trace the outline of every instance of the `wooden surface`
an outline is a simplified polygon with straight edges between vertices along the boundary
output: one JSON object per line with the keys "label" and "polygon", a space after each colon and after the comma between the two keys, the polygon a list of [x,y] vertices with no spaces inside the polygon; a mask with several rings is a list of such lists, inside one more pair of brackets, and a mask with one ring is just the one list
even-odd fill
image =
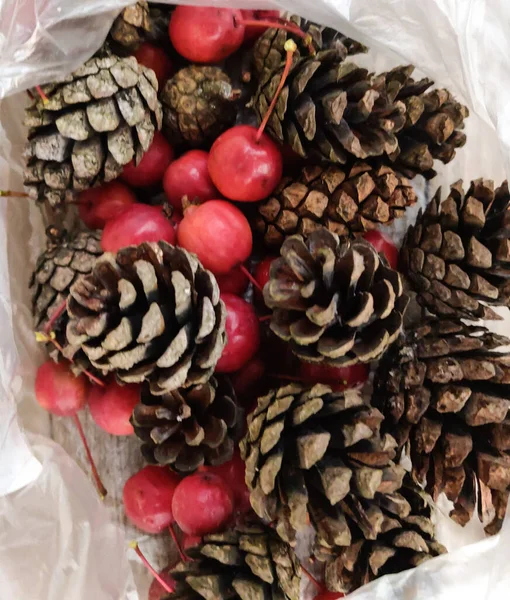
{"label": "wooden surface", "polygon": [[[169,564],[173,564],[178,558],[178,553],[168,533],[155,536],[145,534],[131,525],[123,514],[122,493],[125,481],[145,464],[139,450],[139,440],[134,436],[111,436],[95,425],[86,409],[80,412],[80,418],[99,472],[102,480],[108,492],[105,503],[112,511],[113,518],[126,528],[126,541],[137,540],[146,557],[159,570]],[[51,426],[51,435],[77,462],[86,473],[91,473],[82,443],[72,419],[52,417]],[[140,593],[140,600],[146,600],[148,587],[152,581],[152,577],[131,550],[126,549],[133,560],[132,564],[135,581]]]}

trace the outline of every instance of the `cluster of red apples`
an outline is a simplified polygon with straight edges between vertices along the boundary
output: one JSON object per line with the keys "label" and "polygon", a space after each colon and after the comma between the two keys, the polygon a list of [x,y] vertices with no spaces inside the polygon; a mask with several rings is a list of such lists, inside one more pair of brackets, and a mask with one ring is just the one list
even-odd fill
{"label": "cluster of red apples", "polygon": [[[103,230],[101,243],[104,252],[115,252],[126,246],[163,240],[196,254],[204,266],[216,276],[227,311],[226,326],[228,341],[216,371],[230,374],[241,405],[249,411],[256,398],[257,383],[264,377],[274,377],[274,363],[261,348],[265,318],[261,292],[269,277],[269,269],[274,256],[253,257],[253,241],[250,225],[239,205],[263,200],[271,194],[281,179],[283,170],[282,149],[259,128],[239,124],[218,137],[209,150],[188,150],[179,156],[162,134],[157,133],[151,146],[137,166],[129,163],[119,180],[82,192],[79,198],[79,214],[87,228]],[[164,467],[146,466],[125,483],[123,498],[126,515],[135,526],[145,533],[158,534],[177,524],[184,535],[180,551],[184,560],[186,549],[199,542],[201,536],[221,530],[251,512],[249,496],[244,480],[244,465],[237,449],[232,460],[219,467],[203,467],[185,478]],[[134,433],[130,420],[133,409],[140,399],[139,385],[121,386],[112,380],[92,384],[85,374],[75,377],[66,364],[48,361],[39,368],[36,381],[36,397],[41,405],[55,415],[75,418],[82,436],[77,413],[87,405],[96,424],[111,435],[128,436]],[[236,51],[243,43],[252,43],[264,28],[278,21],[278,12],[222,9],[179,6],[174,10],[169,29],[171,44],[185,58],[196,63],[217,63]],[[312,383],[323,382],[339,389],[364,383],[368,375],[367,367],[334,368],[301,363],[293,372],[278,376]],[[135,54],[139,62],[154,70],[161,86],[173,74],[171,60],[161,48],[144,43]],[[397,258],[396,247],[378,232],[371,232],[365,236],[395,267]],[[173,589],[173,581],[167,568],[155,580],[149,595],[150,600],[157,600]],[[166,206],[143,203],[144,190],[153,190],[158,187],[164,190]],[[322,589],[317,598],[331,600],[340,597]],[[106,493],[93,466],[100,493]],[[245,294],[252,285],[253,294]]]}

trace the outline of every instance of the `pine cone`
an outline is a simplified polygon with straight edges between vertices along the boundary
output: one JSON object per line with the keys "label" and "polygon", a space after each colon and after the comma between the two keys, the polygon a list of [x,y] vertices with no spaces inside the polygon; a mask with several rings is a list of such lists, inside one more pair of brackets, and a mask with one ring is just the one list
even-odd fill
{"label": "pine cone", "polygon": [[263,599],[268,600],[299,600],[300,576],[300,563],[289,545],[281,541],[271,528],[262,524],[245,526],[223,533],[205,536],[200,545],[187,551],[194,560],[180,563],[172,573],[176,583],[175,592],[165,598],[169,600],[183,600],[202,597],[206,600],[240,599],[245,600]]}
{"label": "pine cone", "polygon": [[122,249],[116,255],[106,254],[97,261],[91,274],[78,280],[72,287],[68,305],[70,320],[67,327],[68,357],[80,349],[87,355],[94,367],[104,374],[113,372],[119,381],[129,383],[149,381],[152,394],[161,395],[179,388],[208,382],[225,345],[225,325],[226,313],[215,277],[203,268],[194,255],[162,241],[158,243],[147,243]]}
{"label": "pine cone", "polygon": [[508,306],[510,302],[510,197],[507,181],[495,191],[493,181],[480,179],[473,181],[466,195],[463,190],[461,180],[452,186],[448,198],[441,204],[439,190],[415,226],[409,228],[401,253],[403,269],[418,295],[418,301],[433,314],[451,317],[475,319],[499,319],[498,315],[482,303]]}
{"label": "pine cone", "polygon": [[235,393],[227,377],[219,376],[211,378],[208,382],[156,396],[151,393],[147,383],[142,387],[141,402],[134,409],[132,420],[136,435],[143,441],[142,452],[148,462],[169,465],[176,471],[187,473],[194,471],[202,465],[219,465],[231,459],[234,448],[234,439],[239,419]]}
{"label": "pine cone", "polygon": [[[406,123],[405,104],[395,99],[400,89],[395,72],[401,73],[403,81],[413,68],[401,67],[390,74],[375,77],[352,62],[344,62],[342,53],[335,49],[322,51],[311,57],[301,58],[294,62],[288,79],[278,99],[275,110],[270,117],[266,131],[280,143],[288,144],[298,155],[343,164],[352,156],[363,159],[372,156],[394,155],[398,148],[397,134]],[[252,100],[253,107],[260,120],[264,117],[279,85],[283,71],[283,66],[266,82],[262,82]]]}
{"label": "pine cone", "polygon": [[[306,44],[304,39],[282,29],[270,28],[263,32],[255,44],[253,50],[253,65],[257,80],[261,83],[266,83],[279,68],[285,60],[286,54],[284,47],[287,39],[293,39],[297,45],[297,55],[307,57],[310,53],[310,48]],[[311,44],[316,52],[323,50],[336,49],[344,60],[346,56],[369,51],[366,47],[360,43],[331,28],[317,25],[296,15],[284,15],[285,19],[293,23],[310,37]]]}
{"label": "pine cone", "polygon": [[115,20],[110,31],[110,36],[114,46],[117,51],[123,51],[129,54],[135,52],[143,41],[146,33],[150,31],[151,25],[149,15],[149,6],[148,2],[144,0],[140,0],[134,4],[123,9],[119,15]]}
{"label": "pine cone", "polygon": [[164,126],[166,134],[177,144],[186,143],[192,146],[200,146],[212,141],[234,122],[236,113],[234,102],[238,97],[238,91],[233,89],[232,83],[229,77],[221,68],[212,66],[190,65],[177,72],[166,84],[161,94],[161,100],[163,104]]}
{"label": "pine cone", "polygon": [[399,336],[408,299],[404,292],[400,274],[387,266],[385,258],[379,255],[370,243],[362,240],[340,242],[338,236],[321,227],[304,240],[298,235],[287,238],[281,248],[281,257],[273,261],[270,271],[270,279],[264,289],[264,299],[267,306],[274,309],[270,325],[275,334],[290,343],[292,351],[301,359],[311,362],[323,362],[338,366],[372,361],[380,357]]}
{"label": "pine cone", "polygon": [[488,530],[492,532],[502,524],[510,488],[510,425],[509,414],[510,354],[498,354],[490,351],[510,342],[482,328],[465,325],[458,321],[433,321],[415,329],[391,349],[381,361],[377,375],[373,402],[385,415],[384,427],[395,436],[400,449],[408,445],[411,455],[414,476],[419,481],[426,480],[427,489],[436,500],[442,491],[456,504],[450,516],[459,523],[465,524],[475,511],[477,486],[480,494],[479,510],[483,519],[494,519]]}
{"label": "pine cone", "polygon": [[[32,294],[32,311],[34,318],[34,329],[39,330],[44,328],[54,312],[68,296],[71,286],[80,275],[90,273],[96,260],[103,253],[100,245],[101,231],[83,231],[70,235],[64,230],[53,227],[49,227],[46,232],[47,236],[47,245],[45,251],[38,257],[34,272],[31,277],[30,286]],[[66,312],[53,325],[52,330],[58,333],[64,333],[67,321]]]}
{"label": "pine cone", "polygon": [[363,501],[352,504],[347,511],[348,517],[359,523],[359,529],[354,529],[355,537],[347,546],[330,545],[321,538],[316,541],[315,554],[318,559],[325,562],[325,583],[328,590],[347,593],[370,582],[383,575],[402,572],[446,552],[445,548],[435,540],[429,498],[406,476],[404,483],[397,493],[387,494],[379,503],[379,510],[374,513]]}
{"label": "pine cone", "polygon": [[464,128],[464,119],[469,116],[468,108],[455,100],[451,93],[445,89],[435,89],[427,93],[424,92],[434,83],[427,79],[416,82],[410,77],[395,99],[405,102],[406,107],[406,123],[404,128],[398,135],[400,152],[392,157],[392,165],[410,179],[419,173],[429,180],[437,174],[433,168],[434,160],[439,160],[445,164],[449,163],[455,157],[456,149],[465,145],[466,135],[460,130]]}
{"label": "pine cone", "polygon": [[347,236],[352,232],[365,231],[376,228],[380,224],[389,224],[395,219],[403,216],[407,207],[415,204],[417,197],[411,185],[406,178],[387,166],[375,166],[358,161],[348,168],[311,166],[303,168],[297,181],[290,177],[283,178],[278,187],[270,198],[258,205],[258,215],[254,224],[257,231],[263,235],[266,246],[279,249],[286,236],[298,233],[305,236],[323,226],[340,236]]}
{"label": "pine cone", "polygon": [[155,130],[161,128],[162,112],[157,96],[158,83],[153,71],[139,64],[134,57],[123,58],[113,55],[92,58],[61,82],[42,87],[49,100],[45,105],[40,97],[26,110],[25,125],[30,126],[29,137],[25,152],[27,163],[24,173],[24,183],[31,197],[41,202],[46,202],[54,209],[62,209],[67,197],[100,183],[113,180],[121,174],[123,167],[133,159],[138,163],[152,142]]}

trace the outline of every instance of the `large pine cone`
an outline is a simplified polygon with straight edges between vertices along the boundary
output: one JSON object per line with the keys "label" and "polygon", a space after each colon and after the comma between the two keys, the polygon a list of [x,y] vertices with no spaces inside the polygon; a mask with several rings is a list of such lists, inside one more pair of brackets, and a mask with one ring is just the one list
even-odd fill
{"label": "large pine cone", "polygon": [[194,146],[200,146],[212,141],[234,122],[236,113],[234,102],[238,97],[238,91],[233,89],[232,83],[229,77],[221,68],[213,66],[191,65],[180,70],[172,78],[168,80],[161,94],[161,100],[163,104],[164,126],[166,134],[177,144],[184,143]]}
{"label": "large pine cone", "polygon": [[158,83],[154,72],[139,64],[134,57],[121,58],[112,54],[92,58],[76,71],[59,82],[41,87],[49,100],[46,104],[38,96],[26,111],[25,124],[30,128],[25,153],[27,161],[24,173],[24,183],[31,197],[41,202],[46,202],[54,209],[61,209],[68,196],[119,176],[124,166],[133,159],[138,163],[152,142],[155,131],[162,126],[162,109],[157,97]]}
{"label": "large pine cone", "polygon": [[448,198],[441,204],[440,189],[414,227],[410,227],[401,253],[404,271],[418,295],[418,301],[432,313],[448,317],[494,319],[499,318],[496,313],[483,304],[510,305],[510,197],[507,181],[495,191],[493,181],[479,179],[473,182],[465,195],[460,181],[452,186]]}
{"label": "large pine cone", "polygon": [[405,85],[399,92],[396,99],[403,101],[406,106],[406,122],[405,126],[398,136],[399,144],[399,152],[392,157],[392,166],[410,178],[419,173],[428,179],[432,178],[437,174],[433,168],[434,160],[438,160],[447,165],[455,157],[456,149],[465,145],[466,135],[461,131],[464,127],[464,119],[469,116],[468,108],[455,100],[451,93],[445,89],[435,89],[429,92],[425,93],[432,84],[431,80],[425,79],[415,82],[410,76]]}
{"label": "large pine cone", "polygon": [[420,482],[426,478],[427,488],[436,500],[443,490],[455,506],[451,516],[463,525],[471,518],[476,507],[476,490],[478,486],[480,514],[485,521],[493,519],[488,531],[497,531],[503,519],[510,488],[510,420],[509,415],[510,373],[510,354],[497,354],[489,351],[510,342],[505,338],[495,335],[480,327],[464,325],[459,321],[433,321],[417,328],[393,347],[381,361],[377,375],[373,402],[385,415],[384,427],[395,436],[400,448],[409,447],[415,476]]}
{"label": "large pine cone", "polygon": [[446,552],[445,548],[435,540],[429,498],[406,476],[404,483],[397,493],[387,494],[379,504],[379,510],[374,513],[362,500],[350,508],[350,516],[356,518],[359,523],[358,535],[346,546],[331,546],[320,539],[316,541],[315,554],[318,559],[325,562],[325,583],[328,590],[347,593],[372,581],[376,578],[387,574],[396,573],[415,567],[432,558]]}
{"label": "large pine cone", "polygon": [[322,226],[341,236],[347,236],[352,232],[366,231],[375,228],[380,224],[389,224],[395,219],[403,216],[407,207],[415,204],[417,197],[411,185],[406,178],[387,166],[375,166],[359,161],[348,168],[311,166],[305,166],[297,180],[289,177],[284,177],[271,197],[258,206],[258,215],[255,221],[255,229],[263,236],[265,244],[269,247],[280,247],[286,236],[298,233],[306,236]]}
{"label": "large pine cone", "polygon": [[68,356],[82,349],[94,367],[104,374],[113,372],[119,381],[129,383],[149,381],[152,394],[161,395],[179,388],[207,382],[212,374],[226,342],[225,327],[226,313],[215,277],[202,267],[194,255],[163,242],[147,243],[122,249],[116,255],[106,254],[97,261],[91,274],[78,280],[72,287],[68,305],[70,320],[67,327]]}
{"label": "large pine cone", "polygon": [[298,235],[287,238],[281,248],[281,256],[272,262],[269,281],[264,288],[264,299],[267,306],[273,310],[270,326],[276,335],[290,343],[292,351],[301,359],[311,362],[321,362],[342,366],[375,360],[396,340],[401,330],[408,298],[404,291],[400,274],[389,267],[385,259],[377,253],[371,244],[363,240],[343,241],[324,227],[315,231],[305,239]]}
{"label": "large pine cone", "polygon": [[[259,83],[266,83],[274,73],[280,68],[286,57],[285,44],[289,38],[296,42],[298,56],[309,56],[311,46],[317,52],[323,50],[336,49],[344,60],[349,55],[366,52],[367,48],[360,43],[331,28],[318,25],[295,15],[284,15],[285,19],[294,24],[310,37],[308,41],[283,29],[270,28],[263,32],[255,44],[253,50],[253,65],[256,76]],[[306,41],[310,42],[307,46]]]}
{"label": "large pine cone", "polygon": [[227,377],[219,375],[202,384],[176,390],[156,396],[151,393],[148,384],[144,384],[141,395],[141,402],[134,409],[132,419],[136,435],[143,441],[142,452],[148,462],[168,465],[177,471],[187,473],[194,471],[202,465],[219,465],[229,460],[233,455],[236,427],[240,421],[235,393]]}
{"label": "large pine cone", "polygon": [[187,551],[194,560],[187,562],[182,562],[171,572],[176,582],[175,593],[165,597],[165,600],[188,600],[192,598],[223,600],[237,599],[246,600],[299,600],[300,579],[301,575],[300,564],[291,547],[280,539],[271,528],[262,524],[250,526],[243,526],[227,532],[205,536],[200,545]]}

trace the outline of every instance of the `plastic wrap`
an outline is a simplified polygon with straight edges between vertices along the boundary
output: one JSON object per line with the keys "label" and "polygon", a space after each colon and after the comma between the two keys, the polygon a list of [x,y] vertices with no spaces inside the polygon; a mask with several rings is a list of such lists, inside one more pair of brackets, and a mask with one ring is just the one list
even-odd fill
{"label": "plastic wrap", "polygon": [[[37,409],[33,396],[33,376],[42,356],[32,336],[27,281],[44,233],[36,207],[23,201],[0,199],[0,476],[0,596],[1,600],[137,599],[126,555],[126,541],[122,528],[114,524],[110,510],[98,500],[91,482],[62,450],[49,440],[49,418]],[[452,184],[459,176],[467,180],[482,176],[501,180],[509,167],[510,133],[510,42],[510,3],[506,0],[257,0],[225,2],[195,0],[181,3],[290,10],[315,21],[333,26],[377,50],[361,60],[380,70],[403,61],[413,63],[439,84],[448,87],[471,107],[472,115],[467,122],[468,144],[451,164],[442,168],[431,186]],[[19,93],[28,87],[60,77],[88,58],[101,44],[118,10],[129,3],[117,0],[0,0],[0,129],[0,188],[19,189],[23,129],[20,124],[25,96]],[[485,541],[480,524],[472,521],[464,530],[447,518],[448,507],[441,505],[436,512],[438,535],[452,552],[405,573],[383,578],[350,596],[359,600],[440,600],[461,597],[494,600],[508,599],[510,584],[510,516],[499,535]],[[394,232],[398,240],[416,214],[416,209],[395,225]],[[507,319],[496,324],[499,332],[510,334],[508,311],[501,311]],[[25,431],[35,431],[47,437],[27,437]],[[431,191],[421,184],[422,198]]]}

